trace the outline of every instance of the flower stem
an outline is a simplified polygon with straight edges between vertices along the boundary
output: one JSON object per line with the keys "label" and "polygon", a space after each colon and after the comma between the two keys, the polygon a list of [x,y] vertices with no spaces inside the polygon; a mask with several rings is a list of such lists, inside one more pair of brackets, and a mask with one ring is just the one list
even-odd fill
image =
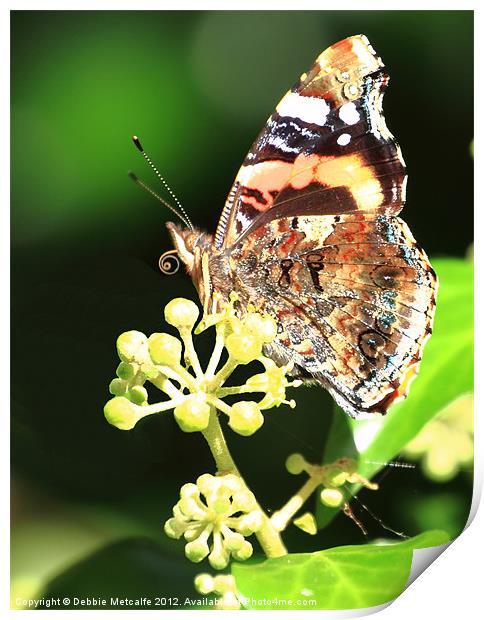
{"label": "flower stem", "polygon": [[187,387],[192,391],[196,390],[196,381],[194,377],[184,368],[180,365],[175,366],[177,367],[172,368],[162,365],[157,365],[156,367],[161,375],[178,382],[182,386]]}
{"label": "flower stem", "polygon": [[[219,422],[216,409],[211,407],[209,426],[202,432],[208,444],[214,458],[218,471],[225,474],[230,473],[238,475],[247,486],[235,464],[229,450]],[[267,557],[278,557],[287,555],[287,551],[279,534],[272,524],[269,518],[262,509],[258,503],[257,506],[263,516],[263,526],[255,533],[263,550]]]}
{"label": "flower stem", "polygon": [[213,351],[205,373],[206,378],[209,380],[213,379],[214,376],[222,355],[223,350],[225,341],[224,342],[225,329],[224,325],[216,326],[216,339]]}
{"label": "flower stem", "polygon": [[258,393],[266,391],[261,388],[254,387],[249,385],[241,385],[243,386],[223,387],[218,389],[217,394],[220,398],[224,398],[229,395],[235,395],[249,393]]}
{"label": "flower stem", "polygon": [[275,512],[271,518],[271,522],[274,528],[278,531],[283,531],[299,509],[300,509],[305,502],[321,483],[321,481],[316,477],[310,477],[297,493],[290,498],[289,500],[279,511]]}
{"label": "flower stem", "polygon": [[181,404],[186,397],[182,395],[181,396],[170,400],[143,406],[142,407],[138,405],[138,410],[140,411],[139,418],[140,419],[145,416],[166,411],[174,408]]}
{"label": "flower stem", "polygon": [[211,389],[216,389],[222,386],[223,384],[234,371],[238,364],[233,359],[229,357],[229,358],[221,369],[217,373],[211,381],[210,386]]}
{"label": "flower stem", "polygon": [[187,329],[180,329],[180,335],[185,347],[185,355],[194,371],[197,379],[200,380],[203,378],[203,372],[196,352],[194,347],[191,330]]}
{"label": "flower stem", "polygon": [[160,373],[156,378],[150,379],[150,382],[173,399],[184,396],[182,392],[176,388],[176,387],[170,380]]}

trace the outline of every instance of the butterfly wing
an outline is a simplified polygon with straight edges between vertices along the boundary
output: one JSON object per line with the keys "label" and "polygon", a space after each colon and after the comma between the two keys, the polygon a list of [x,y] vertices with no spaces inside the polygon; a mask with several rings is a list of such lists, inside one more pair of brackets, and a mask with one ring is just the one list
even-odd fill
{"label": "butterfly wing", "polygon": [[320,55],[308,73],[304,73],[294,87],[284,96],[253,145],[239,171],[224,208],[215,236],[215,249],[231,247],[243,234],[267,221],[284,215],[337,214],[359,211],[397,215],[404,203],[406,175],[400,150],[386,126],[381,110],[382,96],[388,81],[381,59],[377,56],[365,36],[357,35],[335,44]]}
{"label": "butterfly wing", "polygon": [[384,413],[397,398],[406,395],[410,381],[417,372],[423,346],[430,333],[435,308],[436,278],[424,252],[417,245],[405,223],[397,217],[404,203],[406,175],[400,149],[386,127],[380,102],[389,77],[364,35],[347,38],[321,54],[311,69],[281,101],[245,159],[224,208],[212,248],[211,272],[214,276],[214,287],[225,292],[235,288],[244,304],[249,302],[278,318],[279,334],[267,353],[277,361],[294,360],[296,374],[324,384],[341,407],[354,417],[373,412]]}
{"label": "butterfly wing", "polygon": [[244,304],[251,301],[259,309],[277,318],[279,331],[267,354],[279,362],[294,361],[297,376],[314,379],[327,388],[341,407],[355,418],[365,413],[384,413],[395,400],[406,395],[410,381],[417,372],[423,346],[430,334],[435,305],[436,278],[425,254],[416,244],[406,224],[399,217],[375,216],[363,212],[338,216],[291,216],[266,223],[245,237],[232,251],[234,286]]}

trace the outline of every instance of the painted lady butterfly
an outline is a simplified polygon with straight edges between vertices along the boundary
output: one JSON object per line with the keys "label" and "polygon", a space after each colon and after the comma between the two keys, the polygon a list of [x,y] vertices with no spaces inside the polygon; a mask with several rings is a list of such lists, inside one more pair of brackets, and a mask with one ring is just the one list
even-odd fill
{"label": "painted lady butterfly", "polygon": [[238,293],[242,309],[249,302],[278,320],[278,337],[265,353],[279,363],[294,361],[296,375],[324,386],[347,413],[355,418],[370,413],[384,413],[395,400],[406,395],[410,381],[417,374],[423,346],[431,332],[438,281],[425,253],[416,243],[407,225],[398,217],[405,200],[406,171],[400,149],[386,126],[382,111],[382,96],[389,79],[383,64],[364,35],[350,37],[328,48],[282,99],[244,160],[223,210],[215,236],[171,223],[167,224],[180,258],[184,261],[205,307],[214,310],[213,292],[217,291],[225,300],[233,290]]}

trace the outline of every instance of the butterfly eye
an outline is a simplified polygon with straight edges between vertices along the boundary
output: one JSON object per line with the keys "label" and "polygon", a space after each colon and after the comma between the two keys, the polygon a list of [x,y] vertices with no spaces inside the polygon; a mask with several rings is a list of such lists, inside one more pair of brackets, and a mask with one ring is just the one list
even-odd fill
{"label": "butterfly eye", "polygon": [[170,250],[163,253],[160,257],[158,261],[158,265],[161,272],[165,275],[173,275],[178,272],[180,265],[180,259],[179,261],[177,250]]}

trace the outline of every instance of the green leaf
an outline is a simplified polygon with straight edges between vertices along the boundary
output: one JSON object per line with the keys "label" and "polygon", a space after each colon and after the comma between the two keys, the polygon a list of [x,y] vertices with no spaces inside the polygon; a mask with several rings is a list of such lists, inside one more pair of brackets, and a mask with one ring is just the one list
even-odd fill
{"label": "green leaf", "polygon": [[[329,444],[322,462],[330,462],[336,455],[345,457],[348,446],[348,435],[352,435],[359,457],[359,472],[366,477],[370,478],[399,453],[410,440],[446,405],[462,394],[473,390],[473,266],[471,262],[461,259],[439,259],[432,262],[439,278],[439,289],[433,334],[424,349],[419,375],[412,384],[408,398],[392,407],[388,414],[369,420],[350,420],[340,409],[336,411],[333,423],[338,431],[331,431],[337,443]],[[338,511],[317,505],[318,527],[324,527]]]}
{"label": "green leaf", "polygon": [[374,475],[381,467],[379,463],[391,460],[421,429],[427,422],[447,404],[462,394],[473,390],[473,264],[467,261],[455,259],[442,259],[434,261],[434,267],[439,277],[440,284],[437,302],[437,309],[433,334],[425,348],[419,375],[414,381],[407,399],[395,405],[389,413],[381,419],[378,430],[366,446],[361,444],[362,432],[364,442],[365,422],[352,421],[355,444],[360,448],[361,473],[366,476]]}
{"label": "green leaf", "polygon": [[[444,531],[432,530],[402,542],[391,544],[374,544],[338,547],[313,553],[292,554],[283,557],[269,559],[257,564],[251,563],[233,563],[232,568],[239,594],[246,599],[244,606],[249,609],[349,609],[369,607],[385,603],[395,598],[404,590],[410,573],[413,550],[440,545],[448,541],[448,536]],[[286,604],[281,603],[281,598]]]}
{"label": "green leaf", "polygon": [[[352,428],[350,424],[350,419],[336,404],[333,408],[333,416],[329,434],[325,444],[323,463],[330,463],[343,456],[348,458],[359,459],[359,454],[355,445]],[[339,512],[341,508],[332,508],[321,503],[318,490],[315,499],[315,507],[316,521],[319,529],[324,528]],[[341,489],[349,499],[350,496],[350,487]]]}

